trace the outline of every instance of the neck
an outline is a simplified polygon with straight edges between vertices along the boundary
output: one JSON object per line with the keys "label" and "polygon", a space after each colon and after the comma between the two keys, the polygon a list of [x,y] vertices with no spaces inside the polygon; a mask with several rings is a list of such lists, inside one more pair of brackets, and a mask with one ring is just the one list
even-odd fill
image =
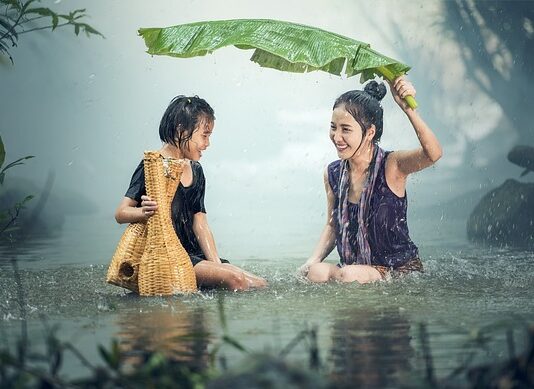
{"label": "neck", "polygon": [[364,145],[348,160],[351,171],[356,172],[362,172],[368,169],[371,162],[375,146],[374,144],[370,143],[368,145]]}
{"label": "neck", "polygon": [[168,158],[180,159],[184,159],[185,158],[183,152],[177,147],[173,145],[167,143],[166,142],[160,150],[161,155]]}

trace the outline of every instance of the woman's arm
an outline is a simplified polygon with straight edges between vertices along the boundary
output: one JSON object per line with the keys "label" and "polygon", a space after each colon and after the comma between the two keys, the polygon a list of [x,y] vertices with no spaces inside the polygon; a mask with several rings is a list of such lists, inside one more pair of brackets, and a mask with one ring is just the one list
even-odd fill
{"label": "woman's arm", "polygon": [[207,260],[212,261],[217,263],[221,263],[221,261],[216,248],[214,238],[212,233],[209,227],[206,214],[202,212],[197,212],[193,217],[193,231],[205,256]]}
{"label": "woman's arm", "polygon": [[121,224],[126,223],[134,223],[139,222],[144,223],[154,214],[157,209],[157,205],[156,202],[151,200],[149,196],[143,195],[141,198],[141,207],[137,207],[138,202],[135,200],[128,197],[124,197],[117,208],[115,214],[116,221]]}
{"label": "woman's arm", "polygon": [[306,262],[301,268],[301,272],[306,273],[309,266],[321,262],[328,256],[335,246],[336,242],[335,235],[335,227],[333,217],[334,195],[332,190],[328,181],[328,174],[327,169],[325,169],[324,180],[325,189],[327,197],[327,220],[319,239],[319,240],[312,254]]}
{"label": "woman's arm", "polygon": [[410,174],[424,169],[432,165],[442,157],[442,150],[441,145],[432,131],[416,111],[410,108],[403,99],[408,95],[415,96],[416,92],[412,84],[403,76],[394,80],[390,85],[390,89],[395,101],[406,114],[412,125],[419,140],[421,147],[414,150],[392,152],[388,159],[395,163],[389,165],[396,169],[397,173],[404,178]]}

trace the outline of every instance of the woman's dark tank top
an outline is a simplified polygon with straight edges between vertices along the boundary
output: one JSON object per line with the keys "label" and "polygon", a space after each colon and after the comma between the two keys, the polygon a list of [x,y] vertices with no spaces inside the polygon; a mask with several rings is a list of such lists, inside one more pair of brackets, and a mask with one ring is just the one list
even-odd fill
{"label": "woman's dark tank top", "polygon": [[[369,213],[366,219],[368,226],[368,236],[371,253],[371,264],[396,268],[419,256],[418,249],[409,236],[407,221],[407,196],[399,197],[391,191],[387,184],[385,174],[385,163],[390,152],[387,152],[380,167],[373,192],[371,196]],[[336,232],[336,244],[341,259],[341,239],[338,221],[338,210],[340,167],[341,159],[328,164],[328,180],[335,196],[333,216]],[[349,203],[350,220],[349,225],[349,241],[352,249],[357,250],[357,241],[356,236],[358,228],[358,204]]]}

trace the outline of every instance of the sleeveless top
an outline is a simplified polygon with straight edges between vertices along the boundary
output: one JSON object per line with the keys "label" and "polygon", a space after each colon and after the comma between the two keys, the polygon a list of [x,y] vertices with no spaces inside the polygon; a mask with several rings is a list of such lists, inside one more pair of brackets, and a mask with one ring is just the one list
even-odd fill
{"label": "sleeveless top", "polygon": [[[387,152],[379,169],[374,188],[371,196],[369,213],[367,217],[369,246],[371,250],[371,264],[396,268],[403,265],[419,256],[418,249],[410,238],[407,223],[407,194],[402,198],[393,193],[387,184],[385,174],[385,163],[390,152]],[[338,213],[340,166],[341,160],[336,160],[328,165],[328,181],[334,195],[334,205],[332,217],[335,224],[336,238],[336,244],[341,264],[343,264],[341,245],[341,238],[338,219]],[[358,229],[358,204],[349,203],[349,212],[350,216],[349,227],[349,242],[354,251],[358,249],[356,237]]]}

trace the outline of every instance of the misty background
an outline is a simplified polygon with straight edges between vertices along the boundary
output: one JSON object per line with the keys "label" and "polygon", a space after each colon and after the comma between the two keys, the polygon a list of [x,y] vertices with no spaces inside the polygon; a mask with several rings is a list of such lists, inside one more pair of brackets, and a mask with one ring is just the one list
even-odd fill
{"label": "misty background", "polygon": [[[349,89],[362,89],[358,76],[346,79],[324,73],[294,74],[261,68],[248,60],[253,52],[229,47],[203,57],[180,59],[145,54],[144,41],[136,35],[139,27],[161,27],[206,20],[249,18],[278,19],[315,26],[370,43],[375,50],[413,66],[408,75],[418,91],[419,112],[441,140],[445,156],[433,167],[411,177],[408,186],[409,224],[413,240],[424,250],[425,245],[465,240],[465,222],[479,198],[509,177],[518,178],[522,169],[506,161],[506,153],[516,144],[534,144],[529,94],[534,76],[530,60],[534,31],[532,2],[518,2],[340,1],[256,2],[244,1],[42,1],[57,10],[86,9],[89,23],[106,37],[76,37],[71,30],[40,31],[21,36],[18,47],[12,50],[15,66],[2,56],[0,98],[0,132],[7,150],[7,162],[29,154],[37,157],[7,173],[6,187],[37,195],[31,205],[39,205],[39,193],[53,180],[51,190],[40,216],[46,226],[34,229],[34,235],[47,231],[55,236],[54,244],[42,252],[42,258],[61,262],[108,263],[124,227],[117,225],[113,215],[145,150],[159,149],[158,123],[169,101],[178,94],[199,95],[210,103],[217,117],[211,144],[201,161],[207,181],[206,202],[208,217],[222,258],[305,258],[312,252],[326,219],[326,201],[322,176],[325,166],[338,157],[328,137],[331,108],[336,97]],[[391,150],[419,147],[411,125],[388,93],[384,99],[384,131],[381,147]]]}

